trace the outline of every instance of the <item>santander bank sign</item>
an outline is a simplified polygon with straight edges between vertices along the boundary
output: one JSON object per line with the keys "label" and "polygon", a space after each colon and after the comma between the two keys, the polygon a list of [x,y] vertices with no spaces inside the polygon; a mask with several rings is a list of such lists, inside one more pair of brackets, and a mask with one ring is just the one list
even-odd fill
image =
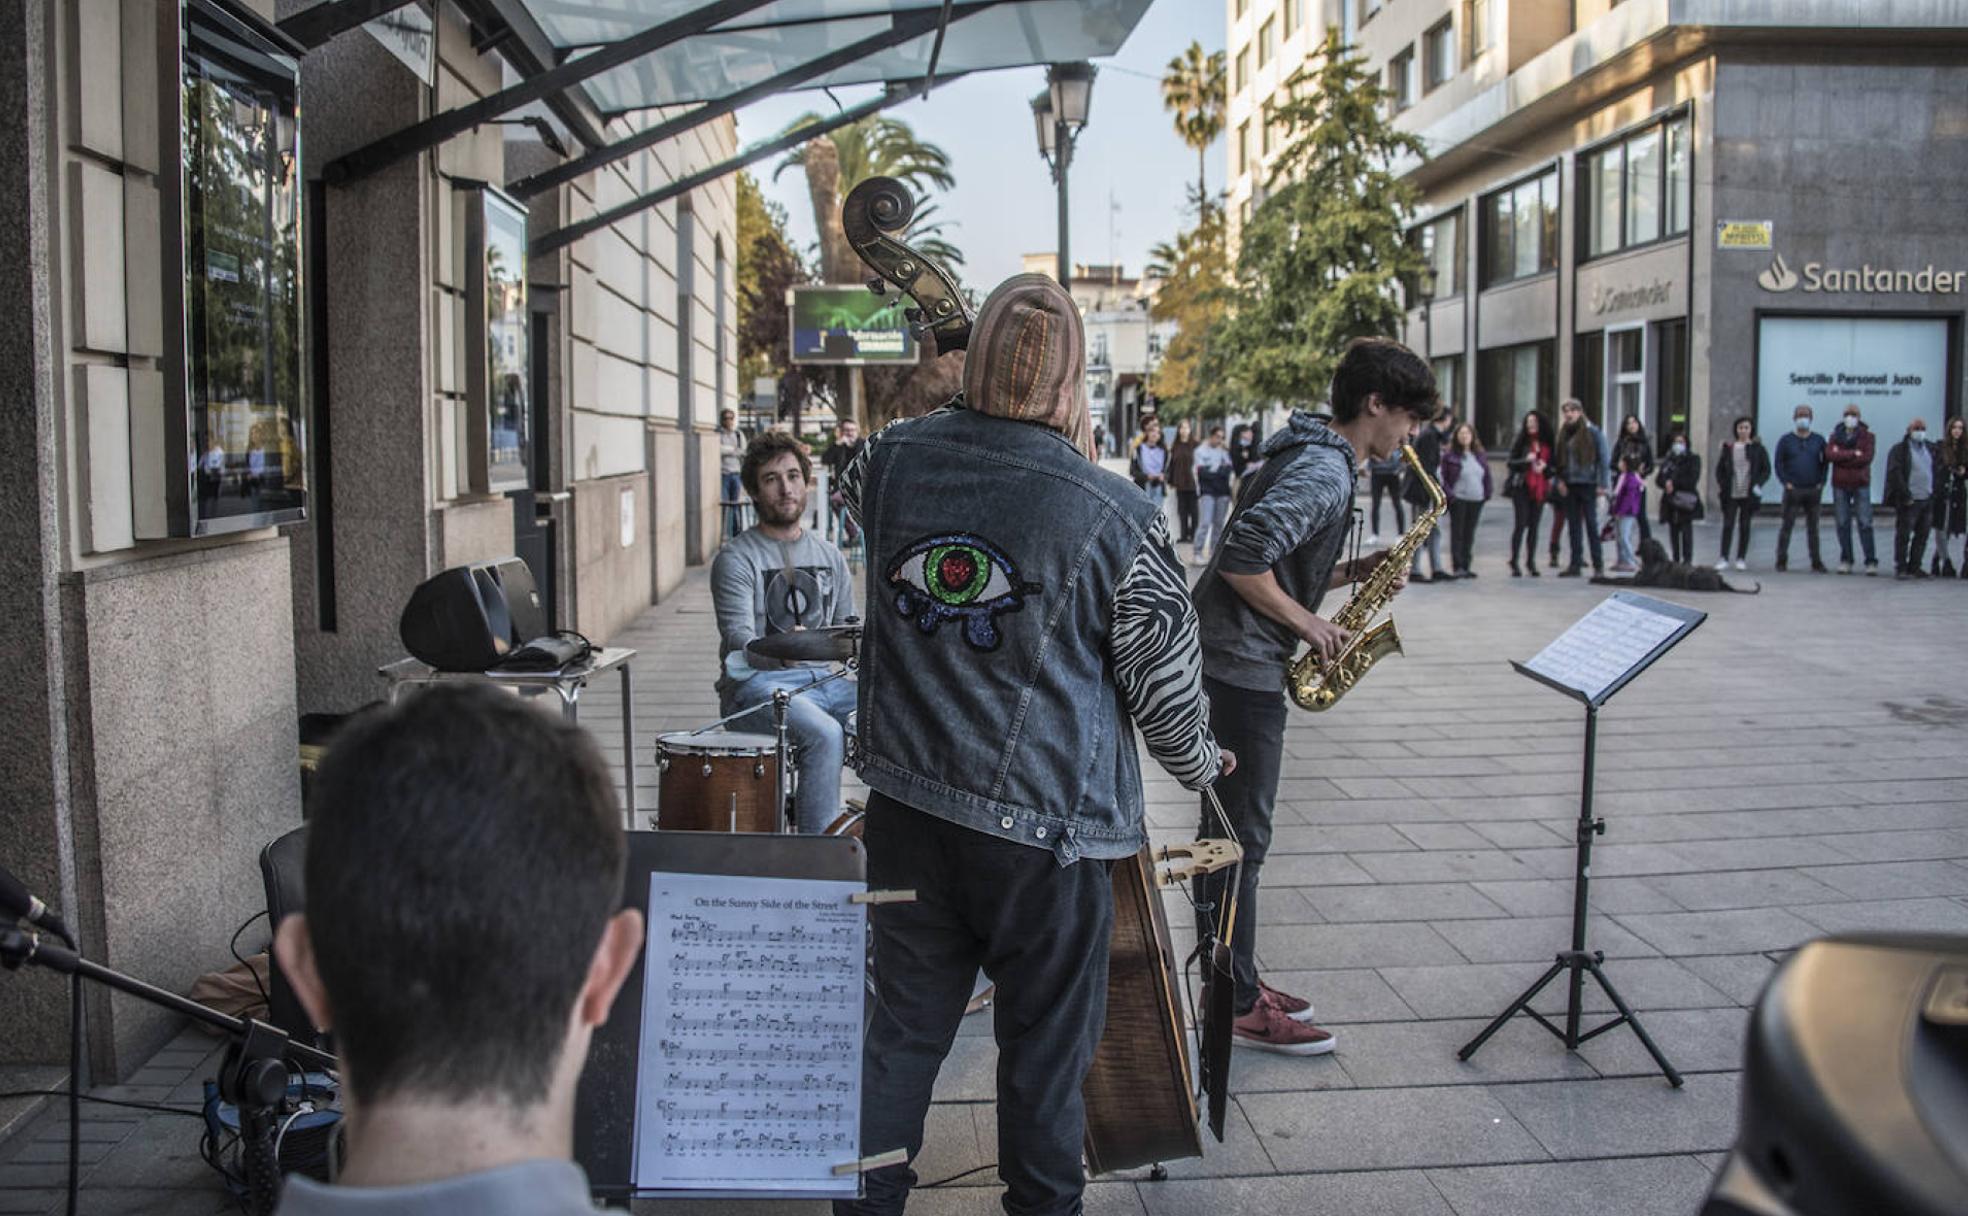
{"label": "santander bank sign", "polygon": [[1917,271],[1876,268],[1868,264],[1855,268],[1828,267],[1818,262],[1805,263],[1799,272],[1791,268],[1781,254],[1775,254],[1769,266],[1757,276],[1758,285],[1768,292],[1781,293],[1800,289],[1808,293],[1834,292],[1880,294],[1961,294],[1968,272],[1939,270],[1931,264]]}

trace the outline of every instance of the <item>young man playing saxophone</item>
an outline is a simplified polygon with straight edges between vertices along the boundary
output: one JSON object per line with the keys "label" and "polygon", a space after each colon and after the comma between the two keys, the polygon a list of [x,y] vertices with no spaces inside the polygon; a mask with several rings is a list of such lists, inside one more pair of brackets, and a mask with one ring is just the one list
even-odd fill
{"label": "young man playing saxophone", "polygon": [[[1303,642],[1329,661],[1346,643],[1350,635],[1315,613],[1327,591],[1367,577],[1389,557],[1386,549],[1354,560],[1340,560],[1353,529],[1353,498],[1361,465],[1397,453],[1414,425],[1433,419],[1438,407],[1437,387],[1427,363],[1403,346],[1387,339],[1357,339],[1348,346],[1332,379],[1330,420],[1300,410],[1265,445],[1263,466],[1245,485],[1220,542],[1193,592],[1202,634],[1204,688],[1209,696],[1212,729],[1220,746],[1239,757],[1239,764],[1215,786],[1244,852],[1232,944],[1236,990],[1234,1041],[1247,1046],[1300,1056],[1331,1052],[1335,1037],[1313,1023],[1311,1002],[1270,988],[1257,977],[1254,960],[1259,875],[1270,842],[1287,713],[1283,684],[1287,666]],[[1198,927],[1206,933],[1227,876],[1206,878],[1198,903]],[[1212,809],[1204,799],[1201,836],[1217,835]]]}

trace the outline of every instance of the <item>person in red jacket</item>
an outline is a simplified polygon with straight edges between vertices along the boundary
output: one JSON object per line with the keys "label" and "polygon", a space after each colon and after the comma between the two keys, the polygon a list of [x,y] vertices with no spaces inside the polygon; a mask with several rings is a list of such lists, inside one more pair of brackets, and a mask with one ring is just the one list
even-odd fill
{"label": "person in red jacket", "polygon": [[1878,573],[1872,513],[1871,467],[1875,453],[1875,438],[1863,421],[1857,403],[1845,406],[1840,424],[1834,428],[1827,445],[1827,455],[1831,468],[1834,511],[1840,550],[1839,574],[1851,574],[1853,566],[1852,525],[1856,515],[1863,549],[1865,574],[1874,577]]}

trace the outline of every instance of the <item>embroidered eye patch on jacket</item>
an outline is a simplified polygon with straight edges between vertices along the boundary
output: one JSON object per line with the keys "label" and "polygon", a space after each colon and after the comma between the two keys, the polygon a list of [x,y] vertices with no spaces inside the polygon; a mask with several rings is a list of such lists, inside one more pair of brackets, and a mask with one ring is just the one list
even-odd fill
{"label": "embroidered eye patch on jacket", "polygon": [[971,533],[956,533],[925,538],[909,545],[890,566],[886,578],[895,591],[893,603],[899,615],[913,619],[922,633],[933,634],[946,621],[961,620],[965,641],[976,650],[993,651],[1002,639],[993,622],[998,614],[1019,611],[1027,598],[1041,592],[1041,585],[1021,581],[1013,564],[995,545]]}

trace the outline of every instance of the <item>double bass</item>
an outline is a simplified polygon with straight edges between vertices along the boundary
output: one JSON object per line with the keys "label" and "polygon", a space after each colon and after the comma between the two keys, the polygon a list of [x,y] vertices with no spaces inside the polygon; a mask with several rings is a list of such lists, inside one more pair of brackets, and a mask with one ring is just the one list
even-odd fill
{"label": "double bass", "polygon": [[[1154,850],[1148,847],[1113,866],[1114,902],[1105,1029],[1083,1088],[1086,1117],[1085,1155],[1094,1174],[1201,1155],[1197,1070],[1192,1062],[1181,961],[1173,950],[1160,890],[1171,883],[1240,862],[1242,852],[1234,842],[1212,840]],[[873,274],[867,285],[878,295],[894,286],[915,302],[903,314],[916,340],[932,342],[939,356],[966,349],[974,317],[960,283],[947,271],[902,239],[915,213],[915,200],[905,186],[893,178],[873,177],[854,187],[843,204],[843,226],[849,243]],[[1218,932],[1203,962],[1226,981],[1208,985],[1211,1008],[1201,1017],[1204,1061],[1200,1084],[1208,1096],[1211,1131],[1222,1141],[1226,1106],[1230,1023],[1227,938],[1234,910],[1218,909]]]}

